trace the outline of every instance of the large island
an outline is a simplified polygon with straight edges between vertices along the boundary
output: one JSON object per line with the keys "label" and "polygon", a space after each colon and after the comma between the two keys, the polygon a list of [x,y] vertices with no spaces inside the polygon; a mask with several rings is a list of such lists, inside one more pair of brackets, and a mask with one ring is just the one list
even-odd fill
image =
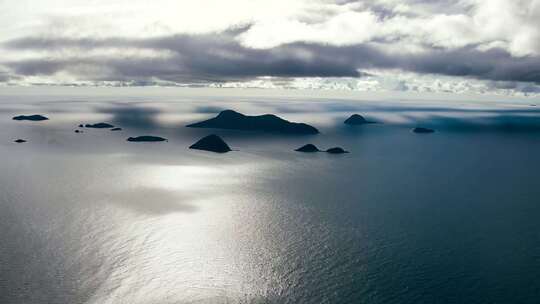
{"label": "large island", "polygon": [[291,122],[274,115],[270,114],[255,116],[250,116],[231,110],[224,110],[215,117],[208,120],[187,125],[187,127],[196,128],[205,128],[228,129],[251,131],[260,131],[285,134],[318,134],[319,132],[316,128],[308,124]]}

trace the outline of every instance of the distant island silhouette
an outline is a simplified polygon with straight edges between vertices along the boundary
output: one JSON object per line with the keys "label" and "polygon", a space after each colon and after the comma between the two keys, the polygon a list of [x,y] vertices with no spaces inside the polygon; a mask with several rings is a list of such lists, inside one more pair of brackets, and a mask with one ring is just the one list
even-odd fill
{"label": "distant island silhouette", "polygon": [[376,122],[366,120],[364,117],[358,114],[354,114],[344,121],[344,124],[351,125],[355,125],[372,124]]}
{"label": "distant island silhouette", "polygon": [[425,134],[430,133],[434,133],[435,131],[435,130],[427,128],[421,127],[417,127],[413,129],[413,132],[416,133],[421,133]]}
{"label": "distant island silhouette", "polygon": [[13,141],[16,143],[26,143],[27,141],[23,139],[18,139]]}
{"label": "distant island silhouette", "polygon": [[295,151],[308,153],[319,152],[323,152],[314,145],[312,144],[307,144],[297,149],[295,149]]}
{"label": "distant island silhouette", "polygon": [[114,128],[114,126],[108,123],[100,122],[101,123],[91,124],[86,124],[85,127],[88,128],[100,128],[98,129],[105,128]]}
{"label": "distant island silhouette", "polygon": [[336,147],[328,149],[325,151],[318,149],[315,145],[311,144],[307,144],[297,149],[294,150],[298,152],[311,153],[320,152],[324,152],[332,154],[339,154],[348,153],[350,152],[346,151],[340,147]]}
{"label": "distant island silhouette", "polygon": [[232,151],[226,142],[220,137],[216,135],[212,134],[205,137],[201,139],[189,147],[191,149],[201,150],[219,153],[224,153]]}
{"label": "distant island silhouette", "polygon": [[132,142],[156,142],[169,141],[165,138],[164,138],[156,136],[139,136],[135,137],[129,137],[127,140],[127,141]]}
{"label": "distant island silhouette", "polygon": [[81,130],[76,130],[73,132],[78,133],[83,133],[83,131]]}
{"label": "distant island silhouette", "polygon": [[332,154],[340,154],[349,153],[349,152],[340,147],[336,147],[328,149],[327,148],[326,152]]}
{"label": "distant island silhouette", "polygon": [[116,128],[112,128],[111,131],[120,131],[123,129],[119,127],[114,127]]}
{"label": "distant island silhouette", "polygon": [[186,127],[197,128],[207,128],[228,129],[252,131],[260,131],[287,134],[318,134],[319,132],[316,128],[307,124],[291,122],[274,115],[270,114],[255,116],[248,116],[232,110],[224,110],[215,117],[211,119],[204,121],[187,125]]}
{"label": "distant island silhouette", "polygon": [[42,121],[50,119],[46,117],[38,114],[33,114],[35,115],[22,115],[16,116],[12,118],[13,120],[24,121]]}

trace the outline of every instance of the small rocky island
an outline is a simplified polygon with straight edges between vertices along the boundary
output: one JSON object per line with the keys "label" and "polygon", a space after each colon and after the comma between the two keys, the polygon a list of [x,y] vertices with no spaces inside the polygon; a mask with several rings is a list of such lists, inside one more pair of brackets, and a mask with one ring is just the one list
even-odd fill
{"label": "small rocky island", "polygon": [[12,118],[13,120],[22,121],[41,121],[48,120],[48,118],[44,116],[37,114],[33,114],[35,115],[22,115],[16,116]]}
{"label": "small rocky island", "polygon": [[435,131],[435,130],[427,128],[421,127],[417,127],[413,129],[413,132],[416,133],[426,134],[430,133],[434,133]]}
{"label": "small rocky island", "polygon": [[85,127],[88,128],[96,128],[100,129],[109,128],[114,128],[114,126],[108,123],[100,122],[101,123],[91,124],[86,124]]}
{"label": "small rocky island", "polygon": [[160,137],[156,136],[138,136],[136,137],[130,137],[126,140],[129,142],[156,142],[169,141],[165,138]]}
{"label": "small rocky island", "polygon": [[349,152],[340,147],[333,147],[335,148],[331,148],[325,151],[328,153],[333,154],[340,154],[349,153]]}
{"label": "small rocky island", "polygon": [[118,127],[114,127],[116,128],[112,128],[111,131],[122,131],[122,128]]}
{"label": "small rocky island", "polygon": [[27,141],[23,139],[18,139],[13,141],[16,143],[26,143]]}
{"label": "small rocky island", "polygon": [[307,124],[291,122],[274,115],[270,114],[255,116],[248,116],[232,110],[224,110],[215,117],[208,120],[188,125],[186,127],[197,128],[206,128],[229,129],[251,131],[260,131],[285,134],[318,134],[319,132],[316,128]]}
{"label": "small rocky island", "polygon": [[315,145],[311,144],[307,144],[297,149],[295,149],[295,151],[307,153],[321,152]]}
{"label": "small rocky island", "polygon": [[364,117],[358,114],[354,114],[344,121],[344,124],[351,125],[355,125],[372,124],[376,122],[366,120]]}
{"label": "small rocky island", "polygon": [[328,149],[325,151],[318,149],[315,145],[311,144],[307,144],[297,149],[294,150],[298,152],[311,153],[320,152],[324,152],[332,154],[339,154],[348,153],[350,152],[346,151],[340,147],[336,147]]}
{"label": "small rocky island", "polygon": [[224,153],[232,151],[226,142],[220,137],[216,135],[212,134],[201,139],[194,144],[189,147],[191,149],[201,150],[219,153]]}

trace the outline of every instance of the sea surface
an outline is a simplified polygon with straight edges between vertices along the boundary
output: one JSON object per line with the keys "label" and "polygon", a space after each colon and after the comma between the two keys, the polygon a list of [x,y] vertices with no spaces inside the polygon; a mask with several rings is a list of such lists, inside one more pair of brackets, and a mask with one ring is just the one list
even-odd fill
{"label": "sea surface", "polygon": [[[0,89],[0,186],[0,303],[93,303],[159,304],[163,303],[538,303],[540,297],[540,107],[534,107],[536,100],[492,100],[379,97],[375,94],[366,96],[262,90],[123,88]],[[187,124],[212,117],[225,108],[251,114],[273,113],[289,120],[308,123],[320,129],[321,135],[289,136],[241,131],[185,128]],[[219,134],[235,151],[223,154],[192,150],[187,147],[208,134]],[[352,153],[340,155],[298,153],[293,150],[309,142],[325,149],[339,145]],[[123,132],[84,128],[84,133],[74,133],[80,123],[107,122],[123,128]],[[353,127],[342,124],[354,112],[380,123]],[[170,139],[160,143],[129,143],[127,136],[154,135]],[[11,117],[22,114],[43,114],[51,119],[43,122],[14,121]],[[416,125],[437,129],[434,134],[415,134],[410,131]],[[29,141],[21,145],[12,141],[19,138]]]}

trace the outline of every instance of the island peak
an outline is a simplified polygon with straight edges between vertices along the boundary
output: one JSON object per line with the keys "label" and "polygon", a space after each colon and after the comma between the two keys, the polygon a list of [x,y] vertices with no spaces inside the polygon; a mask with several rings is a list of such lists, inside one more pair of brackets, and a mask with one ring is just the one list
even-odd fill
{"label": "island peak", "polygon": [[332,154],[340,154],[349,153],[349,152],[340,147],[336,147],[328,149],[327,148],[326,152]]}
{"label": "island peak", "polygon": [[416,133],[426,134],[430,133],[434,133],[435,131],[435,130],[427,128],[421,127],[417,127],[413,129],[413,132]]}
{"label": "island peak", "polygon": [[250,116],[231,110],[225,110],[220,112],[217,116],[208,120],[187,125],[187,127],[198,128],[205,128],[228,129],[250,131],[259,131],[286,134],[318,134],[319,132],[316,128],[308,124],[291,122],[272,114],[267,114],[255,116]]}
{"label": "island peak", "polygon": [[374,123],[374,122],[366,120],[362,115],[356,114],[354,114],[352,115],[344,121],[344,124],[351,125],[357,125],[370,124]]}
{"label": "island peak", "polygon": [[316,145],[311,144],[307,144],[297,149],[295,149],[295,151],[307,153],[320,152],[322,151],[315,146]]}
{"label": "island peak", "polygon": [[88,128],[96,128],[100,129],[105,128],[114,128],[114,126],[108,123],[100,122],[101,123],[91,124],[86,124],[85,127]]}
{"label": "island peak", "polygon": [[41,121],[48,120],[48,118],[42,115],[36,114],[32,115],[22,115],[16,116],[12,118],[13,120],[24,121]]}
{"label": "island peak", "polygon": [[135,137],[129,137],[127,140],[127,141],[132,142],[156,142],[169,141],[165,138],[164,138],[156,136],[139,136]]}
{"label": "island peak", "polygon": [[201,150],[219,153],[224,153],[232,151],[226,142],[220,137],[216,135],[212,134],[204,137],[189,147],[190,149]]}

